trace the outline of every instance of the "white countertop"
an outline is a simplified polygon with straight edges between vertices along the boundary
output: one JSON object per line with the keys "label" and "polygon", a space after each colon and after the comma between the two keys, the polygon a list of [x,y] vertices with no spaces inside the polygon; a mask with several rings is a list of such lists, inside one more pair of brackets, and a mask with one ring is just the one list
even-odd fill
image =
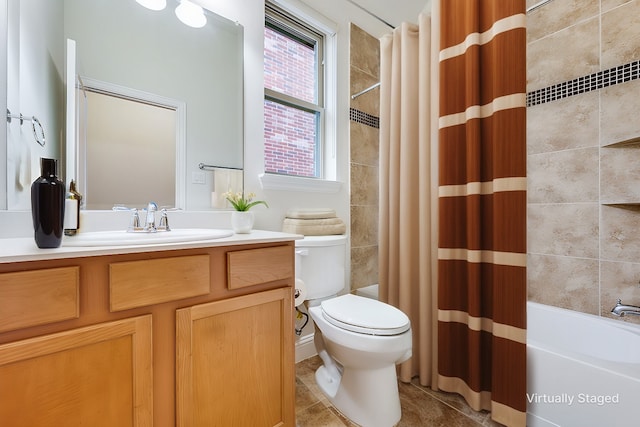
{"label": "white countertop", "polygon": [[270,231],[253,230],[249,234],[235,234],[229,237],[208,240],[174,243],[114,246],[74,247],[65,247],[64,240],[61,247],[53,249],[39,249],[32,237],[4,238],[0,240],[0,263],[6,263],[84,257],[119,254],[186,249],[235,245],[280,242],[301,239],[301,235]]}

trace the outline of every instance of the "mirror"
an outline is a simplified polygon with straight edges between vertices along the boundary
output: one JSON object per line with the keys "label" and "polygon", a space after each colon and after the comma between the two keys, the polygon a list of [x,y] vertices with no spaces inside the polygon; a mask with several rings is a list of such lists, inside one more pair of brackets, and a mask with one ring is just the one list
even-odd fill
{"label": "mirror", "polygon": [[[90,209],[103,209],[118,204],[144,206],[150,200],[162,197],[175,200],[174,206],[190,210],[202,210],[225,206],[220,201],[222,193],[230,188],[240,189],[242,184],[243,150],[243,28],[239,25],[205,10],[207,24],[201,28],[188,27],[175,16],[178,0],[168,0],[164,11],[152,11],[131,0],[7,0],[7,107],[14,114],[39,117],[47,136],[47,145],[43,148],[34,143],[29,126],[8,122],[7,145],[6,208],[11,209],[29,209],[29,185],[39,174],[39,157],[59,158],[59,174],[67,183],[72,176],[76,178]],[[169,123],[170,118],[144,118],[146,113],[132,113],[141,117],[101,117],[102,124],[96,125],[94,118],[85,115],[97,109],[93,100],[96,94],[112,96],[174,111],[177,115],[175,126]],[[75,82],[86,82],[86,88],[70,96],[64,93],[65,73],[71,68],[65,64],[67,38],[75,41]],[[143,130],[143,122],[156,130],[167,128],[173,135],[173,145],[164,145],[158,141],[141,141],[151,130]],[[140,188],[142,183],[151,183],[159,193],[167,187],[175,187],[171,196],[141,193],[138,200],[129,198],[129,194]],[[107,145],[107,149],[94,147],[96,126],[118,131],[100,137]],[[104,175],[92,184],[91,173],[98,169],[108,171],[122,180],[106,179]],[[99,168],[87,153],[99,153],[109,151],[110,156],[98,155]],[[77,113],[64,113],[64,105],[74,103]],[[123,151],[119,155],[112,150],[118,143]],[[200,164],[216,166],[210,170],[199,168]],[[139,147],[132,145],[139,140],[143,144]],[[126,129],[125,122],[135,127]]]}

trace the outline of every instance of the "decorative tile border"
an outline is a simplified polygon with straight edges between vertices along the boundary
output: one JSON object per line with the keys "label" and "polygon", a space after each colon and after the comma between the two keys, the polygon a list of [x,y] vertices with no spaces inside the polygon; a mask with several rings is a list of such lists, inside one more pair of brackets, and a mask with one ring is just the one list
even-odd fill
{"label": "decorative tile border", "polygon": [[[640,59],[632,62],[568,81],[556,84],[527,93],[527,107],[538,105],[603,88],[614,85],[638,79],[640,79]],[[354,108],[350,108],[350,120],[370,126],[375,128],[379,128],[379,118]]]}
{"label": "decorative tile border", "polygon": [[377,117],[354,108],[350,108],[350,120],[378,129],[379,129],[379,117]]}
{"label": "decorative tile border", "polygon": [[527,93],[527,107],[541,104],[565,98],[571,96],[584,93],[591,91],[626,82],[640,78],[640,59],[632,62],[578,78],[565,82],[560,83]]}

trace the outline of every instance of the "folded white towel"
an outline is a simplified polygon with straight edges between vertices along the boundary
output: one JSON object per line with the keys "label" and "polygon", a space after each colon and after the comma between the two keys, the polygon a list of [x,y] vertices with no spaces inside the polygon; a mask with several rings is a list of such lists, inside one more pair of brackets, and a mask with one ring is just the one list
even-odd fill
{"label": "folded white towel", "polygon": [[288,218],[301,219],[315,219],[336,218],[336,214],[335,210],[327,208],[302,208],[300,209],[292,209],[288,211],[285,216]]}
{"label": "folded white towel", "polygon": [[300,234],[308,236],[319,235],[333,235],[344,234],[346,231],[346,224],[339,218],[313,219],[307,219],[285,218],[283,222],[283,232],[295,234]]}
{"label": "folded white towel", "polygon": [[344,223],[342,219],[335,217],[337,218],[310,219],[286,218],[284,219],[283,223],[289,225],[310,226],[314,226],[335,225]]}

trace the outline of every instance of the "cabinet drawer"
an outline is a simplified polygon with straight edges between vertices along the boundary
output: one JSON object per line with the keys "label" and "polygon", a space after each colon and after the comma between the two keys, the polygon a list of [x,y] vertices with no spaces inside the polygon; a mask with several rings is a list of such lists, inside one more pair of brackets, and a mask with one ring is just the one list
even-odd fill
{"label": "cabinet drawer", "polygon": [[110,264],[110,275],[109,279],[110,293],[110,310],[113,312],[207,294],[210,289],[210,262],[209,255],[188,256],[114,263]]}
{"label": "cabinet drawer", "polygon": [[293,247],[289,246],[280,246],[276,247],[227,252],[228,278],[228,289],[236,289],[277,280],[292,278],[294,274],[293,257]]}
{"label": "cabinet drawer", "polygon": [[0,332],[76,318],[79,316],[79,267],[64,267],[58,268],[0,274]]}

